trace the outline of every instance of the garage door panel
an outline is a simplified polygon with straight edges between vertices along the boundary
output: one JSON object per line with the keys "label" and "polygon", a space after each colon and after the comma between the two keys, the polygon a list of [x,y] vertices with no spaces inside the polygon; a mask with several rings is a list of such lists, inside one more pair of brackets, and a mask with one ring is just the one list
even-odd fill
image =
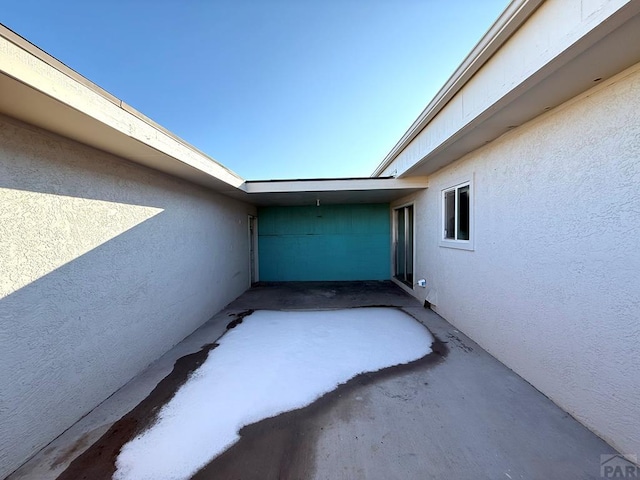
{"label": "garage door panel", "polygon": [[390,234],[389,205],[337,205],[324,207],[267,207],[259,210],[259,246],[260,280],[268,281],[384,280],[390,278],[389,263]]}

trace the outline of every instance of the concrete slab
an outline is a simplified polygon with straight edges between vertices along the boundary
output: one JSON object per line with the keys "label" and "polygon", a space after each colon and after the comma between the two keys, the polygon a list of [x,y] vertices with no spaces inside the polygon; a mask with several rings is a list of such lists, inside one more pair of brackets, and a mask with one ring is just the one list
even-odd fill
{"label": "concrete slab", "polygon": [[530,385],[433,312],[419,307],[404,307],[406,311],[422,321],[448,347],[448,353],[440,362],[383,380],[348,394],[332,409],[323,414],[318,423],[324,426],[316,441],[316,461],[312,479],[404,478],[437,479],[505,478],[520,479],[581,479],[600,478],[600,454],[616,453],[613,449],[563,411]]}
{"label": "concrete slab", "polygon": [[360,282],[281,282],[259,283],[246,292],[227,307],[232,310],[251,309],[268,309],[273,310],[345,308],[372,306],[416,306],[416,300],[390,281],[364,281]]}
{"label": "concrete slab", "polygon": [[248,309],[320,309],[383,305],[399,307],[425,324],[440,342],[435,346],[439,352],[412,364],[358,377],[307,408],[260,422],[243,430],[242,440],[196,475],[195,479],[385,479],[475,479],[479,478],[532,479],[600,479],[600,455],[617,452],[556,406],[548,399],[433,312],[425,309],[415,300],[391,282],[315,283],[259,285],[244,294],[192,335],[98,407],[13,474],[9,479],[52,479],[64,472],[72,461],[86,450],[120,418],[140,403],[171,370],[176,360],[219,338],[228,323]]}

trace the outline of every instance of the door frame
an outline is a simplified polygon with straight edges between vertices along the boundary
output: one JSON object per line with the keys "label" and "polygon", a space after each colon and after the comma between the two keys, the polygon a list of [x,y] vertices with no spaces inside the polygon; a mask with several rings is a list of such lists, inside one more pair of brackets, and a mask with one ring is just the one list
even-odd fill
{"label": "door frame", "polygon": [[[400,283],[404,286],[413,290],[415,285],[416,239],[415,202],[410,202],[392,207],[392,233],[393,237],[392,246],[392,278]],[[404,269],[404,279],[398,276],[398,266],[399,233],[399,222],[398,217],[402,211],[404,218],[404,258],[405,262]],[[409,228],[408,216],[408,207],[411,207],[411,228]],[[410,260],[411,272],[411,277],[409,278],[406,272],[409,265],[408,260]],[[411,242],[411,253],[410,257],[406,255],[409,242]],[[411,231],[411,235],[408,235],[409,231]]]}
{"label": "door frame", "polygon": [[258,240],[258,217],[254,215],[248,214],[248,230],[249,252],[249,285],[252,286],[258,282],[259,282],[259,263]]}

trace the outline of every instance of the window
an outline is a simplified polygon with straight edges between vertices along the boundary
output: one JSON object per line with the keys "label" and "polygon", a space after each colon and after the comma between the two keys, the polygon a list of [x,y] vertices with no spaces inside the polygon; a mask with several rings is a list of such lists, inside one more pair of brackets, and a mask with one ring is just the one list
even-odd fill
{"label": "window", "polygon": [[471,182],[465,182],[449,188],[442,190],[442,223],[443,227],[440,245],[448,247],[468,249],[473,250],[472,237],[472,231],[473,227],[472,216],[472,187]]}

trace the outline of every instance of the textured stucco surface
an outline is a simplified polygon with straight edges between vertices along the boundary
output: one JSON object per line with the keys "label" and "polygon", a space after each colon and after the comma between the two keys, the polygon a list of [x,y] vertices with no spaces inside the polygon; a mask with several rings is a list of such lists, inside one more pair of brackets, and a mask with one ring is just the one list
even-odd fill
{"label": "textured stucco surface", "polygon": [[[428,290],[417,288],[413,293],[423,300],[428,292],[436,300],[436,311],[623,453],[640,453],[640,296],[640,189],[640,65],[507,134],[431,176],[429,190],[399,203],[415,200],[416,228],[416,276],[427,279]],[[475,251],[439,247],[441,190],[473,176],[475,184]]]}
{"label": "textured stucco surface", "polygon": [[0,116],[0,425],[0,479],[10,472],[231,301],[249,286],[248,213],[256,213],[252,207],[40,130]]}

